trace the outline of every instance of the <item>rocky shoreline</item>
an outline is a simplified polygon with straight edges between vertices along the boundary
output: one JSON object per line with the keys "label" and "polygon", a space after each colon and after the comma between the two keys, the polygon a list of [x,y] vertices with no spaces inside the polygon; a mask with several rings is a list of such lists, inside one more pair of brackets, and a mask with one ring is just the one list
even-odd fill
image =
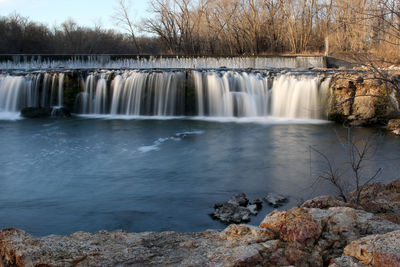
{"label": "rocky shoreline", "polygon": [[0,232],[0,266],[289,266],[400,266],[400,180],[395,180],[389,184],[373,183],[364,188],[358,205],[343,202],[330,196],[323,196],[307,201],[300,206],[286,211],[276,210],[267,215],[259,227],[241,224],[228,226],[225,230],[210,230],[199,233],[156,232],[130,233],[123,231],[106,232],[102,231],[95,233],[78,232],[68,236],[53,235],[37,238],[17,229],[5,229]]}

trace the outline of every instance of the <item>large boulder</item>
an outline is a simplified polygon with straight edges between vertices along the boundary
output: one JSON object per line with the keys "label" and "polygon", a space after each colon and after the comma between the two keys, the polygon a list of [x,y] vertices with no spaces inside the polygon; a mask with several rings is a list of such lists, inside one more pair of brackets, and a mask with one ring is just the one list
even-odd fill
{"label": "large boulder", "polygon": [[368,74],[363,72],[357,73],[342,73],[335,73],[332,78],[330,92],[331,92],[328,110],[328,115],[329,119],[339,122],[344,122],[354,126],[365,126],[379,124],[385,124],[389,114],[395,112],[389,102],[384,84],[372,74]]}
{"label": "large boulder", "polygon": [[[287,211],[274,211],[266,216],[259,226],[276,232],[280,240],[284,242],[282,246],[286,249],[283,258],[291,258],[290,264],[296,264],[303,261],[303,257],[308,257],[322,264],[316,264],[316,266],[329,263],[333,259],[341,256],[346,245],[353,241],[371,234],[382,234],[400,229],[400,225],[391,222],[378,217],[371,213],[349,207],[332,207],[327,209],[311,208],[294,208]],[[293,255],[299,255],[295,258]]]}
{"label": "large boulder", "polygon": [[280,238],[281,239],[288,242],[296,242],[305,245],[309,243],[313,243],[318,240],[322,232],[322,226],[320,221],[314,219],[311,214],[309,214],[307,210],[303,209],[295,208],[288,211],[280,211],[276,210],[271,213],[261,222],[260,227],[270,229],[278,233]]}
{"label": "large boulder", "polygon": [[362,266],[366,265],[370,266],[393,267],[400,267],[400,231],[394,231],[389,233],[378,235],[371,235],[352,242],[344,248],[344,252],[342,257],[332,261],[331,267],[336,266],[347,266],[342,263],[343,259],[348,259],[349,262],[359,263],[354,266]]}

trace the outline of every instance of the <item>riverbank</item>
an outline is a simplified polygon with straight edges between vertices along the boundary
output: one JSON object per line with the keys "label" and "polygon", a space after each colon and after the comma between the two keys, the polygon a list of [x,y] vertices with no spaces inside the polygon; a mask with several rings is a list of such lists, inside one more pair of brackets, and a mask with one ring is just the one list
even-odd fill
{"label": "riverbank", "polygon": [[376,183],[369,185],[362,191],[360,205],[345,203],[338,199],[328,196],[323,196],[307,201],[299,207],[284,211],[276,210],[268,214],[258,227],[246,225],[230,225],[224,230],[210,230],[199,233],[155,232],[131,233],[120,231],[107,232],[103,231],[95,233],[78,232],[68,236],[60,236],[52,235],[40,238],[36,238],[23,231],[15,229],[5,229],[0,232],[0,266],[158,266],[283,266],[287,265],[306,266],[399,266],[400,258],[400,179],[387,184]]}

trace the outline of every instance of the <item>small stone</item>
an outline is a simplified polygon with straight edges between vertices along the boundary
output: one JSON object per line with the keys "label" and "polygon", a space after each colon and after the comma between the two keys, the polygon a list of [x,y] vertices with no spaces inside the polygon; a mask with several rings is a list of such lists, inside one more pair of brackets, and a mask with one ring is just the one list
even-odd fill
{"label": "small stone", "polygon": [[248,208],[240,206],[228,202],[223,204],[222,205],[222,206],[216,209],[215,209],[214,213],[210,214],[214,219],[217,219],[224,223],[235,223],[248,222],[250,219],[250,211]]}
{"label": "small stone", "polygon": [[240,194],[235,195],[231,197],[231,199],[227,202],[241,206],[246,207],[249,201],[244,193],[240,193]]}
{"label": "small stone", "polygon": [[257,215],[258,213],[257,205],[253,204],[255,205],[251,205],[247,206],[247,207],[252,215]]}
{"label": "small stone", "polygon": [[263,203],[261,199],[258,198],[250,202],[250,205],[255,205],[257,206],[257,210],[263,209],[262,208],[262,203]]}
{"label": "small stone", "polygon": [[388,124],[386,129],[389,131],[391,131],[396,134],[399,135],[400,131],[400,119],[391,119],[393,120],[389,120]]}
{"label": "small stone", "polygon": [[275,208],[279,207],[280,206],[284,203],[288,201],[287,197],[284,196],[280,194],[273,193],[269,193],[264,199],[272,206]]}

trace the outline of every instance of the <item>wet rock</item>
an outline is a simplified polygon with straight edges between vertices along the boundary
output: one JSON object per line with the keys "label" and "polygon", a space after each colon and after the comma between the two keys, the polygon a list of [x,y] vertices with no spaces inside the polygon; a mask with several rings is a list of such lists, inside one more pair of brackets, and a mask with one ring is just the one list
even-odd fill
{"label": "wet rock", "polygon": [[262,203],[263,203],[261,199],[258,198],[250,202],[250,205],[256,205],[257,209],[257,210],[261,210],[262,208]]}
{"label": "wet rock", "polygon": [[221,207],[216,208],[214,212],[210,215],[215,219],[217,219],[224,223],[237,223],[246,222],[250,221],[250,217],[251,213],[249,209],[238,205],[227,202],[228,203],[223,203]]}
{"label": "wet rock", "polygon": [[248,206],[249,201],[244,193],[240,193],[231,197],[229,201],[225,203],[216,203],[214,206],[215,211],[210,214],[212,218],[217,219],[224,223],[237,223],[246,222],[250,221],[250,215],[257,215],[257,209],[256,205],[252,205]]}
{"label": "wet rock", "polygon": [[21,116],[27,118],[44,118],[49,117],[62,118],[66,118],[71,116],[69,110],[63,107],[53,107],[55,108],[47,107],[26,107],[28,108],[23,108],[21,111]]}
{"label": "wet rock", "polygon": [[52,117],[62,118],[66,118],[71,117],[71,115],[68,109],[64,107],[53,107],[51,114]]}
{"label": "wet rock", "polygon": [[398,129],[400,129],[400,119],[392,119],[390,120],[389,121],[387,126],[387,130],[389,131],[392,131]]}
{"label": "wet rock", "polygon": [[21,110],[21,116],[27,118],[41,118],[50,117],[52,112],[52,108],[48,107],[26,107]]}
{"label": "wet rock", "polygon": [[252,215],[257,215],[258,213],[257,205],[248,205],[247,207]]}
{"label": "wet rock", "polygon": [[240,194],[235,195],[231,197],[231,199],[227,202],[229,203],[240,206],[246,207],[249,202],[249,201],[245,194],[244,193],[240,193]]}
{"label": "wet rock", "polygon": [[400,267],[400,231],[395,231],[381,235],[371,235],[352,242],[344,248],[344,252],[343,255],[352,257],[356,259],[362,263],[367,265],[378,266],[383,266]]}
{"label": "wet rock", "polygon": [[390,119],[387,126],[387,130],[392,132],[397,135],[400,135],[400,119],[392,119],[391,121]]}
{"label": "wet rock", "polygon": [[284,196],[280,194],[273,193],[269,193],[264,199],[268,202],[268,204],[276,208],[282,205],[289,200]]}

